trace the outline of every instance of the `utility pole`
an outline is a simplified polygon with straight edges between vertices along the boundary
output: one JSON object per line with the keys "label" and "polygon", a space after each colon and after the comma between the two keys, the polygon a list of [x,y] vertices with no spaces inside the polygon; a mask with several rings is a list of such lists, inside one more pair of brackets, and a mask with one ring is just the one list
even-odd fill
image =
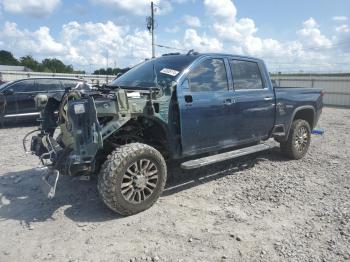
{"label": "utility pole", "polygon": [[108,84],[108,66],[109,60],[108,62],[109,58],[109,51],[107,48],[106,66],[106,84]]}
{"label": "utility pole", "polygon": [[147,28],[151,34],[152,42],[152,58],[156,57],[155,56],[155,49],[154,32],[155,27],[154,18],[154,4],[152,0],[151,5],[151,16],[148,16],[146,19],[147,24]]}
{"label": "utility pole", "polygon": [[154,5],[152,0],[151,5],[151,26],[152,42],[152,58],[156,57],[155,56],[155,50],[154,35]]}

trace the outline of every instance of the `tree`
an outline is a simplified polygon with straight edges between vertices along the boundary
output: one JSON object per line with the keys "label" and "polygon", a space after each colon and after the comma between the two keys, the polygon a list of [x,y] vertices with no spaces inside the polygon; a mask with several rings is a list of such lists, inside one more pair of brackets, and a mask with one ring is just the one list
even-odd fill
{"label": "tree", "polygon": [[35,60],[32,56],[28,55],[20,58],[20,63],[21,65],[31,69],[34,71],[39,71],[39,62]]}
{"label": "tree", "polygon": [[0,50],[0,64],[3,65],[19,65],[19,61],[14,57],[12,53],[4,50]]}
{"label": "tree", "polygon": [[47,70],[54,73],[73,73],[73,67],[70,65],[66,66],[63,62],[58,59],[54,58],[46,58],[48,59],[44,59],[41,64],[45,72]]}
{"label": "tree", "polygon": [[104,68],[100,68],[102,69],[95,70],[93,74],[96,75],[117,75],[118,73],[122,73],[122,74],[128,71],[131,68],[117,68],[111,69],[113,68],[107,68],[107,70]]}

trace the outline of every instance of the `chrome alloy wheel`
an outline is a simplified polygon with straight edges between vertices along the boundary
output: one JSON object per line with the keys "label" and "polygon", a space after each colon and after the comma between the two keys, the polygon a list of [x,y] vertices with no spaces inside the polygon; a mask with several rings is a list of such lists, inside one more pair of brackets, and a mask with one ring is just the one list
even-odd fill
{"label": "chrome alloy wheel", "polygon": [[299,129],[295,134],[295,139],[294,144],[295,142],[295,147],[299,152],[303,152],[307,146],[309,138],[308,130],[303,126],[299,128]]}
{"label": "chrome alloy wheel", "polygon": [[158,179],[158,169],[155,163],[150,160],[146,159],[141,159],[134,162],[127,168],[122,180],[121,187],[121,192],[125,200],[133,204],[138,204],[150,197],[155,189],[157,185]]}

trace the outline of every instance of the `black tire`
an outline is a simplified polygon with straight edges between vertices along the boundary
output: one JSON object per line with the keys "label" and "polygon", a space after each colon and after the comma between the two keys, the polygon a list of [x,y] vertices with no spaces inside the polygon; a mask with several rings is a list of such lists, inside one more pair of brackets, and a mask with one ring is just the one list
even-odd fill
{"label": "black tire", "polygon": [[121,146],[116,149],[109,155],[101,168],[98,179],[98,191],[103,201],[109,208],[118,213],[126,216],[135,214],[150,208],[158,199],[164,189],[167,177],[167,169],[165,161],[162,155],[154,148],[145,144],[137,143],[133,143]]}
{"label": "black tire", "polygon": [[310,145],[311,137],[311,131],[309,123],[304,120],[298,119],[293,121],[291,128],[289,132],[288,140],[280,143],[280,147],[283,154],[292,159],[299,159],[303,157],[307,152]]}

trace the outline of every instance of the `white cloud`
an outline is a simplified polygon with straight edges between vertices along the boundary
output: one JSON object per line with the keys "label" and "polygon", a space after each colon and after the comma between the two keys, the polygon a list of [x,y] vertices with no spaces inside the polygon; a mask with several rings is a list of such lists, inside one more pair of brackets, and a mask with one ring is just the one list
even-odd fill
{"label": "white cloud", "polygon": [[342,52],[349,54],[350,54],[350,27],[348,24],[344,24],[336,28],[336,41],[335,46],[339,48]]}
{"label": "white cloud", "polygon": [[183,40],[180,42],[176,40],[171,43],[177,47],[177,48],[188,49],[186,50],[194,49],[195,51],[204,52],[218,52],[222,51],[223,46],[221,42],[217,39],[213,37],[208,37],[205,33],[201,35],[197,34],[199,33],[194,29],[187,29],[185,32]]}
{"label": "white cloud", "polygon": [[185,24],[191,27],[199,27],[201,26],[201,22],[199,18],[195,16],[185,15],[182,20]]}
{"label": "white cloud", "polygon": [[344,16],[335,16],[331,19],[338,22],[343,22],[348,20],[348,17]]}
{"label": "white cloud", "polygon": [[[295,33],[295,40],[289,41],[282,41],[271,38],[259,36],[258,28],[254,20],[248,17],[239,17],[237,9],[232,0],[204,0],[204,6],[207,11],[205,15],[205,27],[198,27],[202,24],[199,18],[187,15],[182,17],[173,27],[165,28],[165,32],[176,33],[173,39],[160,39],[157,43],[168,45],[187,50],[193,49],[200,52],[221,52],[256,56],[265,59],[272,70],[282,67],[282,70],[309,70],[313,69],[322,70],[341,68],[338,64],[350,65],[350,26],[345,22],[335,24],[333,33],[329,36],[324,34],[315,19],[311,18],[304,21]],[[58,58],[69,64],[73,64],[77,68],[88,69],[90,63],[95,67],[105,67],[107,51],[109,55],[110,66],[114,65],[115,60],[118,67],[131,66],[151,56],[151,39],[147,30],[132,29],[127,25],[109,21],[102,23],[89,22],[81,23],[73,21],[63,25],[58,34],[52,35],[48,27],[41,27],[32,31],[18,27],[15,23],[6,22],[0,30],[1,39],[0,48],[14,52],[16,56],[31,54],[38,59],[53,56]],[[131,13],[140,15],[149,13],[149,1],[145,0],[118,1],[114,0],[89,0],[106,4]],[[157,3],[164,7],[164,3],[170,4],[170,0],[158,0]],[[186,0],[171,1],[174,5],[185,2]],[[160,26],[156,35],[160,36]],[[165,51],[157,48],[157,51]],[[183,25],[184,21],[187,26]]]}
{"label": "white cloud", "polygon": [[238,43],[243,43],[247,37],[251,37],[258,31],[253,20],[249,18],[244,18],[237,20],[236,16],[237,14],[237,10],[233,2],[229,0],[216,1],[214,0],[205,0],[204,4],[207,10],[208,15],[211,16],[214,22],[213,24],[213,28],[215,32],[221,39],[231,41]]}
{"label": "white cloud", "polygon": [[148,31],[131,30],[126,26],[120,26],[110,21],[103,23],[79,23],[74,21],[63,25],[59,36],[55,39],[50,33],[49,27],[41,27],[35,31],[29,31],[25,29],[19,29],[16,23],[6,22],[3,28],[0,28],[0,35],[4,37],[0,49],[13,50],[16,56],[21,56],[29,54],[33,55],[38,59],[42,59],[46,57],[56,57],[69,64],[78,65],[78,67],[83,67],[92,64],[96,67],[105,67],[107,52],[109,56],[109,66],[114,66],[114,60],[119,67],[129,66],[137,63],[151,56],[151,43]]}
{"label": "white cloud", "polygon": [[[293,41],[287,41],[283,42],[270,38],[263,38],[258,36],[258,29],[253,19],[247,17],[243,18],[239,18],[237,9],[233,1],[229,0],[204,0],[204,5],[207,11],[207,16],[211,21],[211,37],[222,44],[223,49],[227,52],[260,57],[266,60],[268,64],[274,68],[287,65],[295,71],[300,69],[307,70],[315,68],[319,69],[320,67],[325,68],[334,69],[334,63],[338,61],[346,59],[339,50],[332,49],[333,41],[322,33],[316,21],[312,17],[304,22],[302,28],[296,32],[298,38]],[[339,34],[338,39],[345,39],[344,32],[341,35],[340,31],[347,31],[349,28],[343,25],[337,29]]]}
{"label": "white cloud", "polygon": [[59,0],[3,0],[0,2],[3,7],[4,11],[6,12],[18,14],[25,14],[36,17],[45,17],[49,15],[60,5],[61,1]]}
{"label": "white cloud", "polygon": [[237,11],[237,10],[235,6],[231,0],[223,0],[219,1],[215,0],[204,0],[204,4],[207,9],[211,15],[217,18],[221,19],[225,21],[234,21],[236,17]]}
{"label": "white cloud", "polygon": [[303,28],[297,32],[297,33],[301,39],[302,42],[311,47],[330,47],[332,44],[331,40],[330,40],[325,36],[322,34],[317,23],[313,18],[310,18],[303,23]]}
{"label": "white cloud", "polygon": [[3,37],[3,45],[6,45],[2,48],[11,48],[11,50],[21,51],[25,51],[31,53],[39,54],[43,56],[48,55],[60,55],[64,50],[64,46],[60,43],[54,40],[50,34],[50,29],[47,27],[41,27],[37,30],[33,32],[26,30],[19,30],[16,23],[5,22],[4,26],[0,33]]}
{"label": "white cloud", "polygon": [[[92,3],[112,7],[129,12],[136,15],[146,15],[150,13],[150,8],[151,0],[90,0]],[[168,0],[153,0],[153,1],[155,5],[156,13],[160,15],[166,14],[172,10],[172,6],[170,1]]]}
{"label": "white cloud", "polygon": [[336,28],[336,32],[341,33],[350,33],[350,29],[349,25],[345,24],[342,25],[337,27]]}

